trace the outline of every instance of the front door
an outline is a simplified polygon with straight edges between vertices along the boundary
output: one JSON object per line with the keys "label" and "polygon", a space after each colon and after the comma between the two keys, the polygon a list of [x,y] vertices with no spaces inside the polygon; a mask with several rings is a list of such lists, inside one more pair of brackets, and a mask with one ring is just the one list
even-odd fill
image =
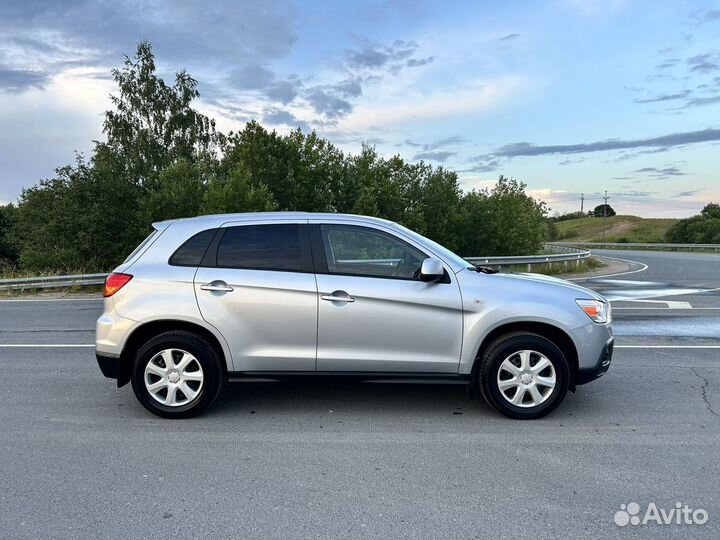
{"label": "front door", "polygon": [[389,231],[371,226],[334,223],[319,223],[311,228],[319,298],[317,364],[317,371],[414,372],[456,373],[459,366],[463,328],[461,295],[454,273],[446,266],[447,279],[440,283],[425,283],[419,280],[419,271],[422,261],[429,256],[416,246]]}

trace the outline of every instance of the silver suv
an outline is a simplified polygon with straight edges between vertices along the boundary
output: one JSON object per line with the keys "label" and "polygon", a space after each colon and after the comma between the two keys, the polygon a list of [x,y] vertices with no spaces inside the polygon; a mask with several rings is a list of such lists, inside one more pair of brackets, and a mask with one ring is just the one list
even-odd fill
{"label": "silver suv", "polygon": [[142,405],[154,414],[167,418],[189,417],[207,408],[217,397],[226,379],[278,379],[301,375],[333,375],[373,380],[408,379],[465,381],[495,409],[512,418],[540,418],[559,405],[568,390],[603,375],[610,365],[613,345],[610,304],[597,293],[562,280],[529,274],[506,274],[475,267],[442,246],[393,222],[363,216],[282,212],[207,216],[156,223],[152,234],[105,280],[104,312],[97,322],[96,356],[104,376],[117,379],[118,388],[129,382]]}

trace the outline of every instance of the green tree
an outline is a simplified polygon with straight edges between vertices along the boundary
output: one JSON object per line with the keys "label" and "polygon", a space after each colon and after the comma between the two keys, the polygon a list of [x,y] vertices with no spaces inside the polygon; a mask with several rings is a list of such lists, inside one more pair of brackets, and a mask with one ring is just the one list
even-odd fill
{"label": "green tree", "polygon": [[192,163],[200,156],[214,152],[225,138],[215,130],[215,122],[191,107],[192,101],[198,97],[197,81],[183,70],[176,73],[174,86],[169,86],[157,75],[154,56],[149,42],[144,41],[139,44],[133,58],[126,57],[122,68],[111,70],[119,92],[111,97],[114,110],[107,111],[103,128],[107,138],[105,145],[120,156],[124,170],[130,178],[141,184],[175,162],[182,160]]}
{"label": "green tree", "polygon": [[547,236],[547,227],[545,219],[548,211],[546,204],[533,198],[525,193],[525,184],[514,179],[510,179],[500,176],[498,183],[490,190],[472,191],[464,196],[462,203],[462,254],[466,256],[522,255],[538,252]]}
{"label": "green tree", "polygon": [[73,271],[83,269],[108,269],[120,262],[135,245],[140,234],[146,234],[147,230],[138,231],[137,206],[139,196],[137,187],[109,173],[99,154],[88,164],[79,156],[74,164],[57,169],[55,178],[44,180],[37,186],[24,190],[20,198],[16,214],[15,241],[20,248],[20,263],[22,267],[34,270],[44,270]]}
{"label": "green tree", "polygon": [[592,212],[592,216],[597,217],[610,217],[616,215],[615,211],[610,205],[606,204],[602,204],[595,207]]}
{"label": "green tree", "polygon": [[669,228],[666,234],[666,241],[673,243],[720,243],[720,205],[714,203],[710,203],[704,207],[698,215],[685,219],[679,221]]}
{"label": "green tree", "polygon": [[243,165],[239,164],[227,171],[221,176],[216,176],[211,179],[203,201],[202,210],[205,214],[265,211],[273,211],[278,209],[272,193],[265,185],[254,181],[250,172]]}
{"label": "green tree", "polygon": [[0,205],[0,267],[5,266],[14,266],[17,260],[18,255],[16,247],[12,240],[12,232],[16,219],[16,207],[10,203],[6,205]]}

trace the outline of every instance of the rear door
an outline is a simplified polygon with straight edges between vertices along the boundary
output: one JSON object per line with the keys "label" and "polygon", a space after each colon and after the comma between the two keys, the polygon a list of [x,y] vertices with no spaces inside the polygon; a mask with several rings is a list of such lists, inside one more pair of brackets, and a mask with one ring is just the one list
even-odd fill
{"label": "rear door", "polygon": [[231,349],[235,371],[315,371],[318,297],[306,227],[301,227],[306,221],[230,223],[223,225],[196,274],[194,284],[198,304],[204,319],[218,329],[226,339]]}
{"label": "rear door", "polygon": [[429,255],[409,239],[400,238],[389,231],[369,225],[353,223],[318,223],[311,227],[319,293],[317,371],[434,372],[454,373],[458,371],[462,341],[463,318],[461,296],[456,278],[450,267],[446,265],[446,279],[439,283],[424,283],[418,279],[420,265]]}

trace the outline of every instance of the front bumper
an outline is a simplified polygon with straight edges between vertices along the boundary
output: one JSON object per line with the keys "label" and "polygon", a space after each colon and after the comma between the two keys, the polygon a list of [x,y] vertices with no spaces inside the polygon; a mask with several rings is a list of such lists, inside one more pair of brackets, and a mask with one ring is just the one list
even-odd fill
{"label": "front bumper", "polygon": [[608,370],[612,361],[613,350],[614,346],[614,339],[612,336],[606,343],[595,365],[591,367],[578,369],[575,384],[580,385],[590,382],[604,375]]}

